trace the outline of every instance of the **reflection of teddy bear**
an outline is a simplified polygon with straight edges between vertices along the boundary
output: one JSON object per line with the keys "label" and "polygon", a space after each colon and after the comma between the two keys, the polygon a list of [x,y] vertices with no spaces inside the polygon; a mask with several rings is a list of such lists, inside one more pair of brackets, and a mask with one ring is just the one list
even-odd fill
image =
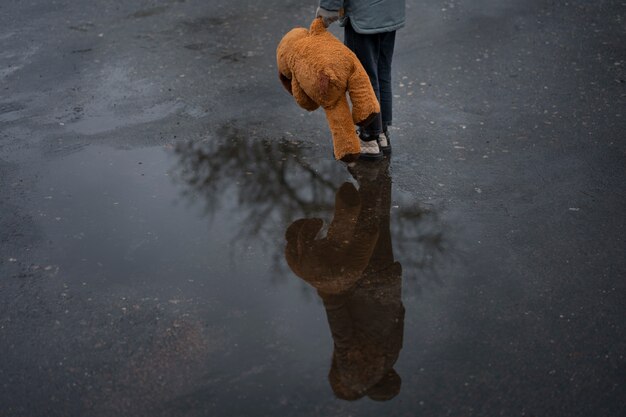
{"label": "reflection of teddy bear", "polygon": [[[332,134],[335,158],[349,160],[360,153],[360,143],[353,124],[365,127],[381,110],[367,74],[355,54],[351,51],[326,29],[321,18],[315,18],[308,31],[304,28],[295,28],[284,36],[277,48],[277,61],[280,79],[287,91],[294,96],[297,103],[306,110],[312,111],[321,106],[325,111]],[[348,90],[352,106],[351,112],[346,96]]]}
{"label": "reflection of teddy bear", "polygon": [[297,220],[288,227],[286,234],[287,246],[285,254],[288,264],[294,273],[317,289],[326,293],[340,293],[352,287],[361,277],[370,260],[378,238],[378,230],[377,225],[366,225],[358,219],[362,208],[360,196],[353,184],[344,183],[337,192],[336,196],[334,217],[328,229],[327,236],[321,239],[316,239],[323,225],[323,221],[318,218]]}

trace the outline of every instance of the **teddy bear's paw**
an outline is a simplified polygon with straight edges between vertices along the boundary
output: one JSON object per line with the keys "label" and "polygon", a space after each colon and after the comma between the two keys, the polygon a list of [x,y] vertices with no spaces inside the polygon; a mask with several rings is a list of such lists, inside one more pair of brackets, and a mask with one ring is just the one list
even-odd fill
{"label": "teddy bear's paw", "polygon": [[360,127],[365,127],[369,125],[375,120],[379,113],[377,112],[372,112],[374,113],[370,113],[366,116],[360,121],[357,121],[356,124]]}
{"label": "teddy bear's paw", "polygon": [[350,164],[356,162],[358,159],[359,161],[360,153],[353,153],[351,154],[347,154],[340,158],[339,160],[345,163]]}

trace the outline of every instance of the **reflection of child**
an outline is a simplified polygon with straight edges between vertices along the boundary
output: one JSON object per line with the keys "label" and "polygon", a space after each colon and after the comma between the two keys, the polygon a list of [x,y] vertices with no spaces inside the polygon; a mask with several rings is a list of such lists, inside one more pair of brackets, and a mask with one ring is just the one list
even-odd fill
{"label": "reflection of child", "polygon": [[333,391],[340,399],[353,400],[366,396],[374,400],[383,401],[395,397],[400,390],[401,379],[393,368],[402,347],[405,310],[401,298],[402,266],[394,260],[390,231],[391,180],[388,171],[388,160],[381,165],[376,164],[380,169],[373,173],[373,167],[357,163],[350,171],[359,184],[359,195],[362,203],[359,219],[360,227],[378,227],[379,234],[375,248],[360,280],[350,290],[335,294],[329,294],[317,290],[323,301],[334,342],[334,350],[329,379]]}
{"label": "reflection of child", "polygon": [[323,301],[334,343],[333,357],[329,374],[329,381],[336,396],[346,400],[355,400],[367,395],[371,399],[382,401],[391,399],[399,393],[401,385],[401,379],[394,368],[402,346],[404,319],[404,309],[401,299],[401,266],[395,262],[389,269],[377,272],[371,276],[366,276],[352,289],[342,294],[326,294],[318,292]]}
{"label": "reflection of child", "polygon": [[356,55],[369,75],[372,85],[381,105],[381,113],[369,126],[362,128],[360,134],[362,153],[363,159],[380,159],[383,153],[387,154],[391,152],[388,129],[392,121],[392,102],[391,69],[392,59],[395,42],[395,31],[404,26],[405,14],[405,0],[320,0],[317,16],[321,16],[326,26],[335,21],[340,20],[340,24],[345,27],[344,36],[344,42]]}
{"label": "reflection of child", "polygon": [[394,258],[390,230],[391,180],[389,173],[389,158],[375,165],[358,161],[348,168],[360,186],[358,190],[350,183],[346,183],[337,190],[334,216],[325,239],[315,239],[323,222],[319,219],[300,219],[291,224],[286,232],[287,246],[285,250],[286,259],[293,272],[315,288],[323,301],[334,344],[329,380],[336,397],[347,400],[354,400],[367,396],[372,399],[383,401],[395,397],[400,390],[401,379],[394,369],[402,346],[405,311],[402,302],[401,293],[402,267]]}

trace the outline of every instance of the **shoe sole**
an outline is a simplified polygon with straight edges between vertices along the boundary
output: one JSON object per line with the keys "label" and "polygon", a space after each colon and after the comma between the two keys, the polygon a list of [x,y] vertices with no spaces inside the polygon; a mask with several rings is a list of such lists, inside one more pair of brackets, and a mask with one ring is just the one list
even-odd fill
{"label": "shoe sole", "polygon": [[384,158],[384,156],[382,152],[377,153],[379,154],[360,154],[359,156],[359,160],[370,161],[375,161],[380,160]]}

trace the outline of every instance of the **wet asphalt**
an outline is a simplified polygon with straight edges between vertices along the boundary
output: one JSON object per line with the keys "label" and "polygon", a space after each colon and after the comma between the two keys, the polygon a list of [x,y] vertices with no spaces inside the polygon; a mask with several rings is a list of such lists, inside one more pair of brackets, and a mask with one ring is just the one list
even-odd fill
{"label": "wet asphalt", "polygon": [[626,162],[626,4],[621,1],[407,1],[407,26],[398,32],[394,61],[393,156],[383,162],[349,167],[334,160],[323,112],[306,113],[283,91],[276,74],[274,50],[284,32],[310,22],[316,7],[315,1],[117,1],[1,2],[0,8],[0,416],[551,416],[620,416],[626,412],[625,252]]}

